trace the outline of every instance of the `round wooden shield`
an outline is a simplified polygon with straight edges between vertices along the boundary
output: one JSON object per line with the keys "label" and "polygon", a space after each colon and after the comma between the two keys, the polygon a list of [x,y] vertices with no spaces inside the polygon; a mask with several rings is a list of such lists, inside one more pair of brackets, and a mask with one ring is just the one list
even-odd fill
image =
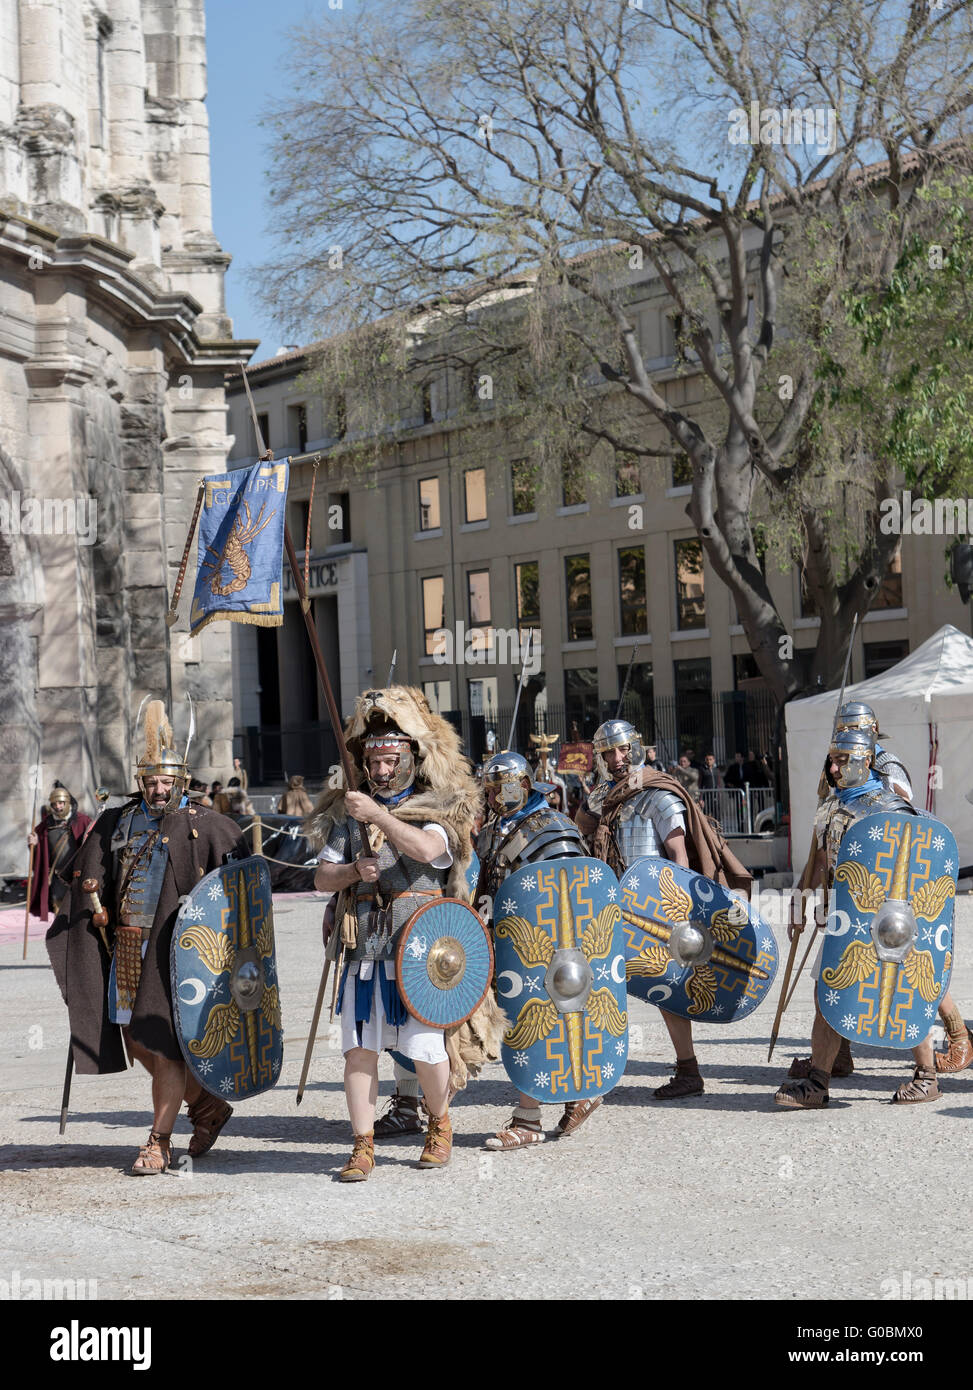
{"label": "round wooden shield", "polygon": [[494,956],[489,934],[477,914],[458,898],[437,898],[426,903],[411,916],[402,929],[396,953],[396,970],[399,992],[409,1013],[428,1027],[452,1028],[468,1019],[485,997],[493,976]]}

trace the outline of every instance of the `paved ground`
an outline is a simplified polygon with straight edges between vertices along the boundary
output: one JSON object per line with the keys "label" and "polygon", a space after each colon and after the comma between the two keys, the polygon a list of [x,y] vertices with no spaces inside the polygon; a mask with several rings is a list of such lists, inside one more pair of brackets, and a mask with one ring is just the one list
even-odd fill
{"label": "paved ground", "polygon": [[[320,966],[319,909],[293,902],[277,912],[286,1044],[283,1078],[275,1090],[240,1107],[218,1146],[187,1175],[138,1180],[124,1174],[150,1127],[145,1074],[75,1078],[68,1134],[58,1139],[57,1121],[67,1039],[66,1016],[39,937],[32,937],[26,964],[16,940],[0,939],[0,1278],[95,1280],[99,1298],[489,1297],[882,1299],[923,1277],[973,1280],[973,1236],[969,1227],[973,1070],[947,1081],[941,1102],[903,1110],[886,1102],[908,1067],[900,1053],[859,1050],[856,1076],[835,1084],[827,1112],[782,1112],[771,1103],[782,1065],[806,1046],[812,1010],[810,990],[802,983],[772,1065],[765,1063],[774,1002],[737,1028],[700,1027],[697,1048],[708,1086],[705,1097],[663,1106],[650,1093],[669,1072],[669,1046],[657,1011],[636,1001],[631,1009],[636,1041],[625,1077],[601,1110],[573,1139],[514,1154],[490,1156],[479,1145],[508,1113],[512,1091],[500,1067],[492,1068],[455,1103],[456,1157],[446,1172],[417,1171],[415,1138],[382,1146],[379,1166],[368,1184],[348,1187],[333,1180],[349,1148],[337,1049],[320,1042],[303,1107],[293,1104]],[[952,990],[969,1018],[973,1012],[973,897],[957,902],[958,966]],[[189,1122],[180,1119],[176,1145],[184,1154]]]}

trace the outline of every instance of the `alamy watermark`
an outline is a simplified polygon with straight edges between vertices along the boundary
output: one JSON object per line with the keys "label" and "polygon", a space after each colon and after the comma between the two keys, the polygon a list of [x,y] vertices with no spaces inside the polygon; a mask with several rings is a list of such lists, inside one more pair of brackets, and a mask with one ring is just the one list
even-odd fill
{"label": "alamy watermark", "polygon": [[908,1270],[897,1276],[883,1279],[880,1284],[880,1296],[882,1300],[911,1301],[973,1301],[973,1277],[963,1276],[955,1278],[915,1276]]}
{"label": "alamy watermark", "polygon": [[901,498],[886,498],[880,504],[879,530],[885,535],[967,535],[973,525],[973,499],[940,497],[931,500],[923,497],[914,498],[910,490],[904,490]]}
{"label": "alamy watermark", "polygon": [[453,629],[441,628],[432,634],[432,656],[434,663],[442,665],[471,664],[524,666],[527,677],[539,674],[542,664],[542,644],[536,640],[531,644],[529,631],[480,626],[469,627],[461,620],[455,624]]}
{"label": "alamy watermark", "polygon": [[19,1270],[13,1270],[9,1279],[0,1278],[0,1301],[52,1301],[97,1299],[97,1289],[97,1280],[62,1278],[23,1278]]}
{"label": "alamy watermark", "polygon": [[831,153],[837,148],[837,127],[836,110],[828,107],[812,107],[796,108],[765,106],[753,99],[747,108],[737,107],[730,110],[727,117],[730,124],[728,138],[729,144],[772,145],[812,145]]}
{"label": "alamy watermark", "polygon": [[11,536],[24,535],[75,535],[82,545],[89,546],[95,543],[97,530],[97,500],[91,497],[61,498],[24,496],[17,490],[6,496],[0,496],[0,534]]}

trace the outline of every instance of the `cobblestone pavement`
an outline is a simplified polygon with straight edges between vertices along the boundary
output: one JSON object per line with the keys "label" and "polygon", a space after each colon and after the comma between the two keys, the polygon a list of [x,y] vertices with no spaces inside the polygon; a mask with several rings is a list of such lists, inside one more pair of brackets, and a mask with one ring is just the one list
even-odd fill
{"label": "cobblestone pavement", "polygon": [[[17,941],[0,941],[0,1278],[94,1280],[99,1298],[424,1298],[866,1298],[894,1297],[904,1278],[973,1278],[973,1236],[969,1225],[973,1070],[944,1080],[942,1101],[908,1108],[888,1105],[894,1086],[911,1071],[908,1055],[859,1047],[854,1077],[834,1083],[828,1110],[790,1113],[773,1106],[773,1093],[792,1055],[806,1052],[812,1013],[811,988],[802,981],[771,1064],[765,1059],[776,997],[738,1027],[698,1027],[697,1051],[707,1085],[704,1097],[665,1104],[650,1094],[670,1072],[671,1051],[657,1010],[632,1002],[633,1046],[626,1076],[576,1136],[512,1154],[488,1154],[482,1139],[508,1118],[513,1092],[500,1066],[493,1066],[454,1103],[455,1157],[446,1171],[418,1171],[419,1136],[380,1145],[379,1165],[367,1184],[344,1186],[333,1180],[349,1148],[336,1027],[319,1043],[303,1105],[294,1102],[320,967],[319,906],[304,901],[277,907],[278,952],[286,1038],[284,1071],[277,1089],[240,1106],[214,1151],[192,1166],[184,1156],[190,1125],[183,1115],[175,1132],[182,1165],[159,1179],[135,1180],[126,1172],[151,1126],[145,1073],[75,1078],[67,1134],[57,1135],[68,1021],[39,936],[32,938],[26,964]],[[973,897],[957,901],[958,962],[951,988],[966,1016],[973,1016]],[[383,1059],[383,1094],[390,1090],[391,1066]],[[549,1134],[559,1111],[544,1110]]]}

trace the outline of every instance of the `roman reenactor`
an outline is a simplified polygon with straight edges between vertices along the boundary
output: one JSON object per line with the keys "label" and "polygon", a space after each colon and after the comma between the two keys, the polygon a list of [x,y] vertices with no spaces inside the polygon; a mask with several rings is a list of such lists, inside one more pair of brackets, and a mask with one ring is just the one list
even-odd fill
{"label": "roman reenactor", "polygon": [[189,801],[186,756],[178,754],[162,701],[151,701],[145,712],[145,751],[135,770],[139,791],[124,806],[104,812],[94,826],[72,871],[71,892],[46,938],[53,969],[69,1011],[74,1066],[80,1074],[107,1074],[127,1069],[126,1052],[140,1062],[152,1077],[153,1127],[131,1170],[136,1176],[163,1173],[172,1163],[171,1129],[185,1098],[194,1130],[188,1153],[195,1159],[209,1150],[233,1109],[189,1077],[174,1025],[170,975],[170,945],[180,900],[209,872],[232,858],[246,858],[247,848],[234,822]]}
{"label": "roman reenactor", "polygon": [[[666,857],[729,888],[747,894],[752,877],[729,849],[718,827],[703,813],[690,789],[675,777],[647,768],[641,738],[630,722],[614,719],[600,725],[593,739],[598,780],[577,814],[577,824],[597,855],[620,877],[635,860],[645,856]],[[694,1050],[691,1020],[662,1010],[662,1015],[676,1053],[674,1078],[652,1093],[659,1101],[700,1095],[705,1088]]]}
{"label": "roman reenactor", "polygon": [[[389,1050],[415,1068],[429,1118],[420,1168],[442,1168],[451,1157],[452,1131],[448,1108],[450,1094],[463,1086],[470,1071],[499,1054],[503,1017],[490,995],[470,1022],[452,1033],[425,1025],[409,1013],[397,987],[396,950],[402,929],[417,909],[438,896],[469,900],[466,872],[473,858],[471,832],[482,798],[452,724],[432,712],[421,692],[401,685],[360,695],[345,733],[349,755],[363,774],[369,791],[331,787],[323,792],[307,825],[307,834],[322,845],[314,887],[341,894],[335,906],[335,931],[340,931],[346,962],[337,993],[345,1067],[345,1091],[353,1133],[353,1151],[338,1176],[341,1181],[365,1181],[375,1166],[374,1145],[379,1053]],[[365,824],[373,853],[361,833]]]}
{"label": "roman reenactor", "polygon": [[29,844],[38,850],[34,881],[29,911],[43,922],[48,922],[49,914],[56,917],[61,904],[69,889],[74,859],[92,821],[90,817],[79,811],[77,801],[60,781],[56,780],[38,824],[30,831]]}
{"label": "roman reenactor", "polygon": [[[838,712],[835,728],[837,732],[860,729],[873,734],[875,742],[872,770],[888,790],[912,803],[913,799],[912,784],[906,767],[896,755],[880,743],[879,722],[873,708],[862,702],[854,701],[843,704]],[[940,1003],[938,1011],[946,1031],[947,1049],[934,1055],[937,1073],[954,1073],[965,1069],[973,1060],[973,1035],[948,990]],[[842,1037],[831,1072],[833,1078],[843,1078],[853,1074],[854,1066],[849,1039]],[[828,769],[830,759],[826,759],[818,790],[820,810],[825,799],[833,793],[834,781]],[[794,1079],[804,1079],[810,1074],[811,1058],[794,1058],[787,1075]]]}
{"label": "roman reenactor", "polygon": [[[490,818],[477,838],[477,851],[482,866],[475,900],[479,909],[486,899],[491,908],[506,878],[521,867],[541,861],[587,856],[587,849],[580,831],[568,816],[548,805],[549,784],[534,782],[527,760],[515,752],[497,753],[484,767],[483,781]],[[488,1150],[503,1151],[543,1142],[540,1102],[521,1092],[508,1125],[486,1140]],[[570,1137],[601,1103],[600,1098],[567,1102],[557,1127],[559,1137]]]}
{"label": "roman reenactor", "polygon": [[[812,862],[801,881],[807,890],[823,889],[826,896],[832,890],[839,848],[847,830],[865,816],[880,811],[917,815],[912,803],[885,784],[874,768],[875,740],[873,729],[857,725],[833,734],[825,767],[833,790],[820,800],[815,818],[815,844]],[[823,1017],[818,997],[823,941],[812,973],[815,980],[815,1014],[811,1038],[811,1057],[807,1075],[785,1081],[775,1095],[776,1104],[789,1108],[820,1108],[828,1104],[830,1079],[842,1039]],[[940,1097],[931,1035],[912,1050],[916,1066],[913,1078],[898,1087],[893,1099],[901,1104],[935,1100]]]}

